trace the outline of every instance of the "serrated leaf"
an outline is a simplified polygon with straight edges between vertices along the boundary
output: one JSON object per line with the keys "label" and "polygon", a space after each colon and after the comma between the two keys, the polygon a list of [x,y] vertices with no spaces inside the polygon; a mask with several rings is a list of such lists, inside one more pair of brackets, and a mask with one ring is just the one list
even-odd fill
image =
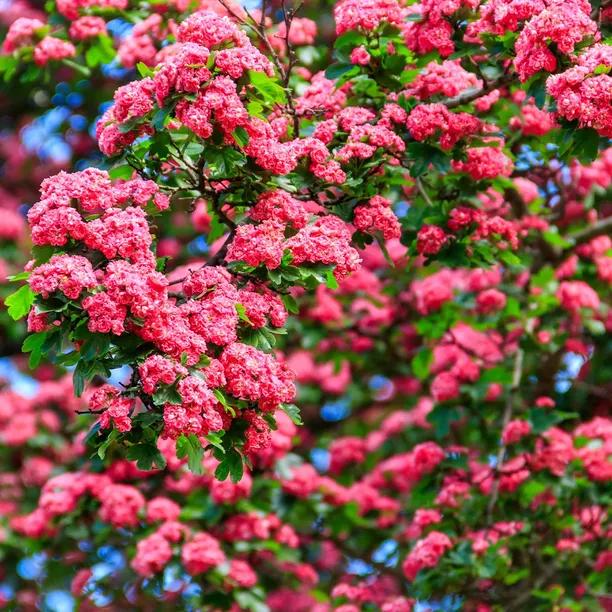
{"label": "serrated leaf", "polygon": [[238,315],[239,319],[247,323],[252,326],[254,325],[252,321],[250,319],[247,314],[246,309],[243,304],[239,303],[235,303],[235,308]]}
{"label": "serrated leaf", "polygon": [[30,353],[29,364],[30,369],[34,369],[39,365],[42,355],[42,347],[47,337],[47,332],[39,332],[30,335],[24,340],[21,351]]}
{"label": "serrated leaf", "polygon": [[108,171],[109,177],[112,179],[124,179],[126,180],[131,178],[134,172],[134,168],[126,163],[125,165],[117,166],[113,168]]}
{"label": "serrated leaf", "polygon": [[224,457],[217,467],[215,473],[215,477],[219,480],[226,480],[229,475],[233,483],[239,482],[242,478],[244,471],[244,466],[242,457],[238,451],[234,448],[229,448]]}
{"label": "serrated leaf", "polygon": [[224,454],[225,454],[225,449],[223,445],[223,437],[216,432],[211,432],[205,436],[207,441],[213,446]]}
{"label": "serrated leaf", "polygon": [[35,300],[35,293],[30,289],[29,285],[24,285],[16,291],[5,298],[4,302],[8,310],[9,316],[14,320],[18,320],[26,316],[29,312]]}
{"label": "serrated leaf", "polygon": [[335,80],[342,76],[347,72],[352,71],[356,74],[359,72],[359,68],[353,64],[349,63],[336,63],[328,67],[325,72],[325,77],[331,80]]}
{"label": "serrated leaf", "polygon": [[140,76],[144,78],[146,77],[150,77],[154,76],[154,72],[152,69],[142,62],[138,62],[136,65],[137,70]]}
{"label": "serrated leaf", "polygon": [[248,146],[249,140],[249,136],[246,130],[242,127],[237,127],[232,133],[232,135],[239,146],[244,147]]}
{"label": "serrated leaf", "polygon": [[281,404],[281,408],[291,419],[294,424],[299,426],[303,424],[299,407],[294,404]]}
{"label": "serrated leaf", "polygon": [[299,307],[296,300],[289,294],[282,294],[281,298],[285,307],[287,311],[293,314],[299,314]]}
{"label": "serrated leaf", "polygon": [[248,72],[250,83],[264,99],[267,102],[278,104],[284,104],[286,101],[286,96],[285,91],[282,86],[278,84],[275,80],[264,73],[250,70]]}
{"label": "serrated leaf", "polygon": [[130,460],[135,461],[138,468],[142,470],[151,470],[155,464],[160,469],[165,468],[166,464],[165,458],[154,444],[141,443],[130,446],[127,451],[127,458]]}
{"label": "serrated leaf", "polygon": [[176,441],[176,453],[178,458],[181,459],[186,457],[189,469],[193,473],[199,475],[203,474],[203,467],[202,462],[204,454],[204,451],[199,440],[195,434],[190,434],[189,436],[181,435]]}

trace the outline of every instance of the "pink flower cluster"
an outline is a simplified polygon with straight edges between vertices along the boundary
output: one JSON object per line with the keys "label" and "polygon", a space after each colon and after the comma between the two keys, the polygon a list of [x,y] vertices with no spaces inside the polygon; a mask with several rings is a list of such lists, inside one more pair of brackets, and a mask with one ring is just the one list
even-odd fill
{"label": "pink flower cluster", "polygon": [[58,61],[76,56],[76,50],[72,43],[50,36],[46,36],[34,47],[34,61],[39,66],[44,66],[53,61]]}
{"label": "pink flower cluster", "polygon": [[133,401],[129,398],[121,397],[119,390],[109,385],[104,385],[94,391],[89,398],[89,405],[91,409],[97,412],[102,412],[100,419],[100,425],[103,430],[113,426],[119,431],[123,432],[130,431],[132,426],[130,417],[133,405]]}
{"label": "pink flower cluster", "polygon": [[126,9],[128,5],[128,0],[57,0],[57,8],[58,12],[69,20],[75,20],[79,17],[79,13],[82,9],[95,8],[112,8],[122,10]]}
{"label": "pink flower cluster", "polygon": [[38,19],[33,19],[25,17],[20,17],[12,23],[6,35],[2,44],[2,50],[6,53],[11,53],[24,46],[32,46],[36,39],[37,31],[45,27],[44,23]]}
{"label": "pink flower cluster", "polygon": [[[612,49],[609,45],[599,44],[591,47],[579,56],[575,66],[558,75],[551,75],[547,81],[547,88],[549,92],[556,100],[558,115],[570,121],[577,120],[581,127],[591,127],[595,129],[603,136],[612,137],[612,120],[610,116],[609,107],[612,100],[612,76],[606,72],[612,67]],[[601,67],[606,69],[601,71]]]}
{"label": "pink flower cluster", "polygon": [[462,139],[480,132],[481,124],[479,119],[468,113],[452,113],[442,104],[437,104],[422,104],[415,107],[408,116],[406,124],[412,137],[419,142],[433,137],[439,138],[440,145],[445,149],[450,149]]}
{"label": "pink flower cluster", "polygon": [[479,6],[481,0],[446,0],[442,2],[438,0],[422,0],[422,3],[410,5],[406,11],[410,15],[420,15],[420,20],[409,20],[402,25],[402,31],[406,45],[410,49],[420,54],[426,54],[436,50],[443,58],[453,53],[455,46],[452,39],[453,28],[448,18],[463,7],[474,9]]}
{"label": "pink flower cluster", "polygon": [[401,235],[401,227],[399,221],[391,208],[391,202],[380,196],[375,196],[366,204],[355,207],[353,224],[359,230],[366,233],[380,233],[385,240],[399,239]]}
{"label": "pink flower cluster", "polygon": [[[169,296],[167,278],[155,270],[156,260],[151,250],[152,238],[147,215],[142,208],[152,201],[157,209],[167,208],[168,202],[154,182],[137,179],[113,183],[105,172],[90,169],[73,175],[62,173],[43,182],[40,201],[29,212],[34,243],[62,246],[83,245],[92,253],[99,252],[105,259],[95,272],[89,259],[81,255],[62,254],[35,268],[29,278],[30,288],[44,299],[60,294],[71,300],[83,298],[81,304],[90,331],[120,335],[128,331],[151,343],[155,350],[138,368],[144,392],[153,395],[161,385],[174,386],[182,400],[181,406],[169,403],[164,408],[164,435],[174,439],[184,433],[205,434],[227,428],[229,418],[212,392],[212,388],[224,388],[235,397],[255,403],[262,410],[274,412],[280,403],[293,401],[295,390],[289,370],[273,357],[250,346],[236,343],[239,323],[238,308],[243,307],[248,326],[284,325],[287,313],[279,297],[264,288],[249,285],[237,290],[230,274],[223,268],[209,267],[190,273],[184,281],[185,302],[179,305]],[[102,429],[114,425],[119,431],[130,431],[133,400],[123,396],[114,388],[105,386],[94,392],[90,399],[91,409],[101,413],[100,421]],[[302,203],[282,191],[262,195],[253,215],[263,218],[282,210],[287,221],[297,227],[305,225],[308,214]],[[263,448],[270,442],[269,424],[245,413],[250,425],[247,439]],[[193,366],[206,355],[209,344],[225,348],[220,360],[214,359],[194,376],[186,366]],[[142,101],[131,95],[120,98],[119,113],[131,114],[129,108]],[[49,322],[32,311],[31,327],[44,329]],[[337,259],[338,242],[332,233],[329,247]],[[350,232],[343,227],[344,249],[349,249]],[[89,222],[81,212],[99,214]],[[270,222],[264,220],[257,226],[241,226],[259,228]]]}
{"label": "pink flower cluster", "polygon": [[547,2],[546,8],[531,18],[527,23],[516,41],[515,48],[516,55],[514,65],[522,82],[526,81],[533,75],[542,70],[553,73],[557,67],[557,59],[547,45],[554,43],[559,53],[567,55],[573,53],[577,44],[587,37],[595,38],[599,35],[597,25],[590,17],[591,5],[583,0],[554,0]]}
{"label": "pink flower cluster", "polygon": [[473,88],[478,88],[482,86],[482,82],[475,74],[464,69],[461,65],[460,60],[446,60],[441,63],[430,62],[405,90],[404,95],[413,96],[421,100],[426,100],[435,96],[454,97],[466,90]]}
{"label": "pink flower cluster", "polygon": [[106,23],[102,17],[86,16],[75,20],[70,26],[69,31],[70,36],[73,40],[80,41],[89,39],[101,35],[106,34]]}
{"label": "pink flower cluster", "polygon": [[375,30],[382,23],[386,23],[398,26],[402,24],[403,21],[401,8],[397,0],[342,0],[334,6],[334,16],[336,23],[336,30],[337,36],[347,31],[361,29],[367,31]]}
{"label": "pink flower cluster", "polygon": [[[480,180],[493,179],[499,176],[506,177],[511,175],[514,165],[511,159],[506,155],[501,147],[495,146],[483,146],[481,147],[467,148],[467,161],[452,161],[453,168],[457,171],[468,173],[474,180]],[[491,145],[496,145],[493,140]]]}
{"label": "pink flower cluster", "polygon": [[432,531],[424,538],[418,541],[404,561],[402,567],[404,574],[409,581],[414,581],[420,570],[427,568],[432,568],[436,566],[442,557],[453,545],[451,541],[447,535],[438,531]]}
{"label": "pink flower cluster", "polygon": [[[286,174],[294,170],[302,158],[310,161],[310,170],[322,180],[333,183],[342,183],[347,177],[321,141],[311,138],[280,141],[286,130],[285,121],[269,122],[249,114],[244,101],[245,89],[239,90],[235,81],[243,77],[248,70],[273,75],[272,63],[249,40],[247,36],[229,19],[207,11],[200,11],[190,16],[178,29],[178,42],[164,56],[153,77],[121,87],[115,94],[115,103],[100,120],[96,129],[100,148],[105,155],[115,155],[140,136],[152,133],[154,129],[150,122],[154,105],[162,107],[170,94],[175,92],[195,94],[195,99],[181,99],[176,106],[175,115],[178,120],[202,139],[210,138],[216,125],[221,129],[229,143],[237,144],[233,134],[238,127],[245,130],[249,138],[243,149],[263,169],[279,174]],[[125,130],[125,123],[135,117],[141,121]]]}

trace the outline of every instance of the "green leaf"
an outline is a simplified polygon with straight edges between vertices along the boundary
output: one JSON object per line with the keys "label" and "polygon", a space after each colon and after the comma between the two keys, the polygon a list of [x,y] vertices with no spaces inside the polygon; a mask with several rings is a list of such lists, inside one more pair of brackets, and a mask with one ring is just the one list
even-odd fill
{"label": "green leaf", "polygon": [[199,440],[195,434],[190,434],[189,436],[181,435],[176,441],[176,453],[178,458],[181,459],[187,457],[188,465],[189,468],[192,473],[199,475],[203,474],[203,468],[202,463],[204,451]]}
{"label": "green leaf", "polygon": [[22,272],[17,274],[9,276],[6,278],[11,282],[17,282],[23,280],[27,280],[30,276],[31,272]]}
{"label": "green leaf", "polygon": [[112,40],[110,43],[110,47],[104,40],[110,40],[109,36],[99,37],[99,40],[95,41],[85,53],[85,57],[87,64],[91,67],[95,67],[101,64],[106,64],[112,62],[115,57],[115,51],[112,45]]}
{"label": "green leaf", "polygon": [[151,77],[155,74],[153,70],[145,64],[142,62],[138,62],[136,66],[138,72],[140,76],[144,78],[147,77]]}
{"label": "green leaf", "polygon": [[509,266],[520,266],[522,262],[518,256],[512,252],[507,250],[502,250],[499,254],[500,259]]}
{"label": "green leaf", "polygon": [[303,424],[299,407],[294,404],[281,404],[281,408],[291,419],[294,424],[299,426]]}
{"label": "green leaf", "polygon": [[581,163],[586,164],[595,160],[598,154],[600,137],[597,131],[593,128],[583,128],[575,131],[574,136],[574,153]]}
{"label": "green leaf", "polygon": [[251,70],[248,73],[251,84],[264,99],[266,101],[271,103],[282,104],[286,103],[286,94],[284,89],[275,80],[264,73]]}
{"label": "green leaf", "polygon": [[172,112],[172,108],[162,108],[155,112],[152,119],[152,124],[154,128],[158,131],[162,131],[166,123]]}
{"label": "green leaf", "polygon": [[542,234],[544,238],[549,244],[563,248],[568,248],[572,246],[572,242],[569,241],[562,236],[558,233],[558,229],[554,226],[552,226],[551,229],[544,231]]}
{"label": "green leaf", "polygon": [[207,235],[207,241],[210,246],[228,230],[224,223],[221,222],[219,218],[216,214],[211,214],[211,225],[209,233]]}
{"label": "green leaf", "polygon": [[78,362],[78,363],[73,373],[73,387],[76,397],[80,397],[84,391],[85,385],[87,379],[86,374],[86,370],[87,364],[82,360]]}
{"label": "green leaf", "polygon": [[261,119],[265,119],[265,115],[263,111],[264,111],[262,104],[256,101],[252,101],[247,104],[247,110],[249,115],[257,117]]}
{"label": "green leaf", "polygon": [[358,32],[354,30],[350,30],[337,38],[334,43],[334,48],[340,50],[345,50],[343,49],[351,50],[354,48],[366,43],[367,39],[365,35]]}
{"label": "green leaf", "polygon": [[249,141],[249,136],[246,130],[242,127],[237,127],[232,133],[232,135],[239,146],[244,147],[248,145]]}
{"label": "green leaf", "polygon": [[325,77],[331,80],[335,80],[350,71],[359,72],[359,69],[355,65],[348,63],[336,63],[328,67],[325,72]]}
{"label": "green leaf", "polygon": [[224,457],[217,467],[215,473],[215,477],[219,480],[226,480],[229,475],[233,483],[239,482],[242,478],[244,471],[243,459],[239,452],[234,448],[229,448]]}
{"label": "green leaf", "polygon": [[235,308],[238,314],[239,319],[253,326],[254,325],[253,323],[248,316],[246,312],[246,309],[243,304],[239,303],[235,303]]}
{"label": "green leaf", "polygon": [[163,386],[154,393],[153,398],[153,403],[157,406],[168,404],[180,405],[182,402],[182,398],[176,389],[172,386]]}
{"label": "green leaf", "polygon": [[117,429],[112,429],[109,434],[99,447],[98,446],[97,453],[98,457],[102,460],[104,460],[106,456],[106,453],[110,445],[119,437],[119,433]]}
{"label": "green leaf", "polygon": [[213,446],[224,454],[225,454],[225,449],[223,445],[223,438],[219,433],[211,432],[205,436],[206,440]]}
{"label": "green leaf", "polygon": [[230,406],[225,396],[222,391],[218,389],[213,389],[213,393],[218,401],[221,403],[224,408],[231,416],[235,416],[236,412],[232,406]]}
{"label": "green leaf", "polygon": [[244,154],[232,147],[225,147],[221,149],[207,149],[205,155],[206,161],[211,171],[210,179],[223,179],[235,176],[240,172],[240,168],[246,164],[246,158]]}
{"label": "green leaf", "polygon": [[413,359],[411,365],[414,375],[420,380],[426,379],[429,374],[430,368],[433,361],[433,354],[430,348],[422,348]]}
{"label": "green leaf", "polygon": [[554,410],[539,408],[530,408],[528,418],[532,426],[532,429],[535,434],[540,434],[562,421],[569,419],[577,418],[579,415],[576,413],[565,412]]}
{"label": "green leaf", "polygon": [[142,470],[151,470],[154,465],[161,469],[165,468],[166,464],[165,458],[154,444],[140,443],[129,447],[127,451],[127,458],[130,460],[135,461],[138,468]]}
{"label": "green leaf", "polygon": [[19,60],[15,57],[11,55],[0,55],[0,72],[4,74],[4,81],[9,82],[16,72],[18,68],[19,64]]}
{"label": "green leaf", "polygon": [[435,435],[438,439],[443,438],[449,434],[451,424],[461,418],[459,411],[456,407],[437,405],[427,416],[427,421],[431,423],[434,427]]}
{"label": "green leaf", "polygon": [[281,297],[287,311],[293,314],[299,314],[299,307],[295,298],[289,294],[283,294]]}
{"label": "green leaf", "polygon": [[24,285],[15,292],[5,298],[4,302],[8,310],[9,316],[14,320],[18,320],[26,316],[29,312],[35,300],[35,295],[28,285]]}
{"label": "green leaf", "polygon": [[24,341],[22,347],[22,352],[30,352],[29,365],[30,369],[34,369],[39,365],[42,355],[42,347],[47,337],[47,332],[39,332],[29,335]]}
{"label": "green leaf", "polygon": [[333,272],[334,271],[330,269],[326,271],[326,287],[332,290],[338,289],[339,285],[335,276]]}
{"label": "green leaf", "polygon": [[130,179],[134,172],[134,168],[126,163],[125,165],[117,166],[109,170],[108,172],[111,179]]}

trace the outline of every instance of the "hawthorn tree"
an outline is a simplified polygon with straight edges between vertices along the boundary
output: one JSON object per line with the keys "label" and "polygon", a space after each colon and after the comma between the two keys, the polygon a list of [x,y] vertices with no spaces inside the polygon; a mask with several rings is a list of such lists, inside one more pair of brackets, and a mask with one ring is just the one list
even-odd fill
{"label": "hawthorn tree", "polygon": [[60,131],[70,148],[63,171],[20,150],[23,131],[5,136],[0,254],[13,288],[4,290],[3,353],[39,382],[30,398],[7,385],[0,392],[2,597],[15,609],[154,609],[166,603],[178,609],[400,611],[431,608],[477,610],[602,610],[611,607],[610,515],[612,467],[611,385],[612,179],[612,48],[607,44],[612,8],[597,0],[422,0],[350,0],[292,5],[265,0],[256,11],[225,1],[54,0],[41,12],[21,4],[2,42],[3,112],[28,125],[74,91],[84,92]]}

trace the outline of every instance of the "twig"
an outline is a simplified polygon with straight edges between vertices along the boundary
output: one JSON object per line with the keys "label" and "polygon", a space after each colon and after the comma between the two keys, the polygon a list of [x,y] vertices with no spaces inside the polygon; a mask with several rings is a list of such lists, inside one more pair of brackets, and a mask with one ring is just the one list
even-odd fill
{"label": "twig", "polygon": [[[514,395],[519,389],[523,374],[524,354],[524,350],[519,347],[516,354],[514,364],[511,384],[506,401],[501,426],[502,434],[512,417],[514,399]],[[487,521],[489,525],[492,523],[493,512],[498,498],[499,492],[500,467],[502,464],[507,448],[505,443],[501,440],[500,445],[497,453],[495,467],[495,475],[487,508]],[[535,326],[535,319],[528,319],[526,326],[526,332],[531,333]]]}
{"label": "twig", "polygon": [[416,178],[415,182],[417,189],[421,195],[425,200],[428,206],[433,207],[433,203],[423,186],[421,179],[420,178]]}
{"label": "twig", "polygon": [[235,12],[227,3],[227,0],[218,0],[231,15],[240,23],[252,29],[258,37],[264,46],[277,70],[286,93],[287,109],[292,118],[294,133],[294,137],[299,137],[299,118],[294,104],[292,92],[289,86],[289,81],[293,67],[296,59],[291,57],[292,50],[288,42],[289,31],[293,20],[297,12],[301,7],[301,2],[296,8],[289,11],[286,10],[285,0],[281,3],[286,27],[287,46],[289,58],[289,63],[286,69],[280,58],[274,49],[265,31],[265,14],[267,6],[267,0],[262,0],[261,15],[259,23],[246,8],[244,9],[249,19],[246,20]]}
{"label": "twig", "polygon": [[471,102],[485,95],[507,83],[512,79],[506,74],[486,84],[481,88],[471,88],[460,94],[454,97],[440,101],[448,108],[454,108]]}
{"label": "twig", "polygon": [[567,235],[566,238],[574,242],[573,246],[585,243],[598,236],[612,231],[612,216],[609,216],[575,233]]}

